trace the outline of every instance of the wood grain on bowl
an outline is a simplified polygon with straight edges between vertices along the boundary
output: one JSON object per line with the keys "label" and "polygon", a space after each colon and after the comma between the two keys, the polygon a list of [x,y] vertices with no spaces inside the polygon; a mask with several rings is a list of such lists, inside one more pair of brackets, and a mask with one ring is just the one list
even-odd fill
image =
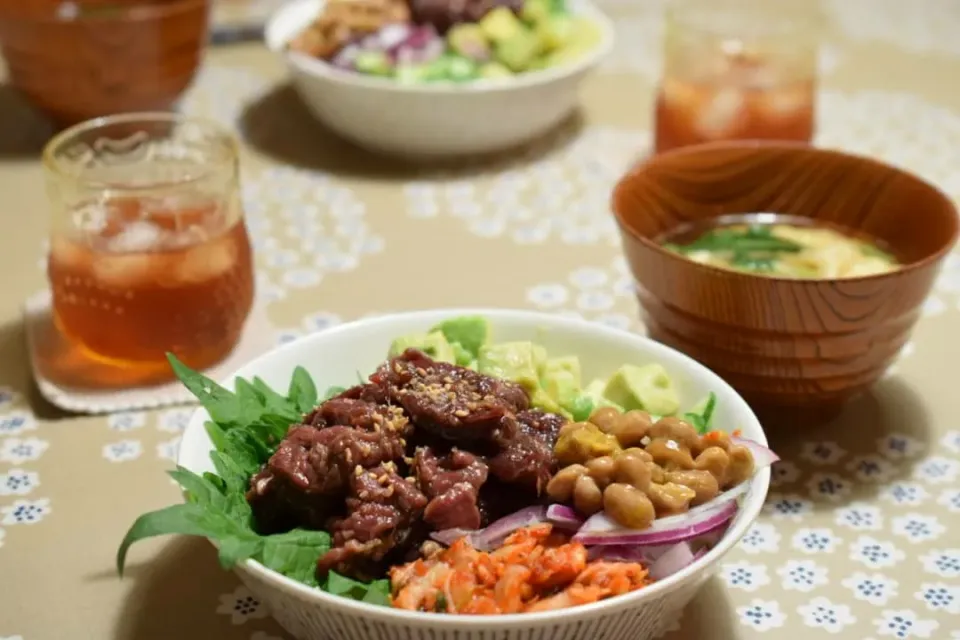
{"label": "wood grain on bowl", "polygon": [[[786,143],[733,142],[699,146],[662,154],[635,168],[621,180],[614,193],[613,208],[621,229],[625,255],[638,285],[638,296],[649,335],[703,362],[731,383],[760,412],[778,419],[821,420],[836,414],[846,400],[876,382],[908,339],[945,256],[957,239],[958,213],[949,198],[934,187],[902,170],[857,156]],[[765,277],[701,265],[661,247],[660,239],[676,227],[725,215],[755,212],[791,214],[864,234],[882,241],[903,265],[898,271],[870,277],[826,280],[794,280]]]}
{"label": "wood grain on bowl", "polygon": [[114,113],[170,109],[190,83],[198,68],[207,36],[209,5],[208,0],[144,0],[135,4],[113,0],[79,0],[71,3],[54,0],[0,0],[0,49],[7,63],[9,81],[36,107],[60,126]]}

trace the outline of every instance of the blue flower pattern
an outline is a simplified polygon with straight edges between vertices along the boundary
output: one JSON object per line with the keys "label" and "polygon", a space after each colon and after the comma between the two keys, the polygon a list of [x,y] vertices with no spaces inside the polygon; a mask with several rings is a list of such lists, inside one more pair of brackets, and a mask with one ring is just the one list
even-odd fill
{"label": "blue flower pattern", "polygon": [[801,592],[808,592],[828,582],[828,570],[812,561],[806,560],[799,561],[795,560],[790,560],[776,572],[782,577],[782,587],[786,590],[793,590]]}
{"label": "blue flower pattern", "polygon": [[6,473],[0,475],[0,495],[25,495],[31,492],[39,483],[39,479],[38,474],[19,469],[12,469]]}
{"label": "blue flower pattern", "polygon": [[917,598],[924,602],[929,610],[937,611],[940,610],[947,611],[952,613],[959,609],[960,601],[958,594],[960,587],[938,583],[933,584],[925,584],[921,586],[921,591],[917,594]]}
{"label": "blue flower pattern", "polygon": [[868,575],[857,573],[844,580],[842,584],[850,590],[855,599],[863,601],[879,606],[884,605],[897,594],[897,582],[892,580],[881,574],[874,574]]}
{"label": "blue flower pattern", "polygon": [[798,466],[792,462],[785,460],[779,460],[772,465],[771,476],[771,484],[775,486],[782,486],[796,481],[800,477],[801,472]]}
{"label": "blue flower pattern", "polygon": [[914,543],[926,540],[932,540],[938,537],[944,532],[945,528],[935,517],[919,514],[912,513],[893,519],[893,529],[894,533],[901,535]]}
{"label": "blue flower pattern", "polygon": [[12,438],[8,438],[0,442],[0,461],[17,464],[29,461],[35,461],[41,457],[48,447],[48,442],[34,438],[24,439]]}
{"label": "blue flower pattern", "polygon": [[779,550],[780,534],[773,525],[763,522],[755,522],[740,541],[740,548],[749,554],[753,554],[765,552],[775,552]]}
{"label": "blue flower pattern", "polygon": [[794,547],[806,553],[828,553],[832,552],[836,543],[836,538],[830,530],[826,529],[801,529],[794,535],[793,542]]}
{"label": "blue flower pattern", "polygon": [[883,517],[879,509],[870,505],[859,505],[836,509],[835,521],[839,525],[844,526],[856,530],[875,530],[880,529],[882,525]]}
{"label": "blue flower pattern", "polygon": [[956,454],[960,454],[960,430],[953,430],[948,432],[941,438],[940,443],[943,447]]}
{"label": "blue flower pattern", "polygon": [[844,478],[837,474],[829,473],[817,473],[812,476],[808,482],[807,486],[811,496],[824,499],[834,503],[850,493],[851,489],[850,485]]}
{"label": "blue flower pattern", "polygon": [[12,389],[8,387],[0,387],[0,408],[6,407],[6,406],[14,403],[18,397],[17,392]]}
{"label": "blue flower pattern", "polygon": [[757,631],[767,631],[774,628],[782,627],[786,618],[775,601],[768,601],[753,599],[748,605],[739,607],[736,610],[740,619],[741,623],[752,628]]}
{"label": "blue flower pattern", "polygon": [[954,480],[960,470],[960,463],[954,460],[938,456],[934,456],[925,460],[919,465],[915,471],[916,476],[929,482],[935,484],[950,482]]}
{"label": "blue flower pattern", "polygon": [[869,567],[877,568],[894,566],[904,558],[904,553],[890,543],[882,541],[866,536],[862,536],[851,545],[851,559],[862,563]]}
{"label": "blue flower pattern", "polygon": [[937,503],[945,507],[952,512],[960,512],[960,490],[945,490],[938,498]]}
{"label": "blue flower pattern", "polygon": [[934,550],[920,557],[921,562],[925,571],[947,578],[953,578],[960,577],[960,549],[949,549],[947,550]]}
{"label": "blue flower pattern", "polygon": [[755,591],[759,588],[766,585],[770,582],[767,572],[766,566],[759,564],[753,564],[745,562],[736,562],[732,563],[725,563],[722,568],[722,574],[728,585],[734,588],[750,592]]}
{"label": "blue flower pattern", "polygon": [[874,621],[878,633],[900,639],[913,638],[931,638],[933,633],[940,625],[936,621],[919,619],[914,612],[906,610],[884,610],[880,618]]}
{"label": "blue flower pattern", "polygon": [[898,483],[888,486],[884,492],[883,496],[897,504],[914,506],[922,503],[928,497],[928,493],[924,487],[916,483]]}
{"label": "blue flower pattern", "polygon": [[33,428],[35,420],[34,417],[24,412],[13,412],[6,415],[0,416],[0,435],[14,435]]}
{"label": "blue flower pattern", "polygon": [[881,483],[888,479],[896,470],[893,464],[887,459],[880,456],[879,455],[863,455],[854,457],[845,467],[852,472],[857,480],[868,483]]}
{"label": "blue flower pattern", "polygon": [[797,496],[791,496],[777,497],[776,494],[770,493],[770,499],[765,506],[768,511],[774,516],[784,517],[794,519],[800,519],[806,514],[812,511],[812,505],[810,501]]}
{"label": "blue flower pattern", "polygon": [[40,522],[51,510],[48,499],[33,500],[35,501],[21,500],[17,500],[13,504],[0,508],[0,513],[4,514],[0,520],[0,524],[12,526],[21,524],[30,525]]}

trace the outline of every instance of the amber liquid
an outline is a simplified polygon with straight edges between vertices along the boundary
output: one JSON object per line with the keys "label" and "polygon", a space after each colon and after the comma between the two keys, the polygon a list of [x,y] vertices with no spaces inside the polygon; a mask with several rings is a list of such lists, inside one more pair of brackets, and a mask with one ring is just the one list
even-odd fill
{"label": "amber liquid", "polygon": [[54,236],[48,262],[55,320],[63,333],[95,357],[129,368],[132,380],[151,370],[168,370],[165,353],[172,352],[191,367],[204,369],[223,359],[236,345],[253,302],[254,282],[251,248],[242,216],[203,201],[169,206],[135,199],[121,199],[102,204],[103,222],[94,233],[88,231],[81,237]]}
{"label": "amber liquid", "polygon": [[660,85],[655,109],[655,150],[659,152],[688,145],[727,140],[749,139],[811,142],[814,132],[815,110],[815,82],[810,78],[776,80],[775,70],[764,67],[765,62],[729,60],[717,76],[697,79],[666,77]]}

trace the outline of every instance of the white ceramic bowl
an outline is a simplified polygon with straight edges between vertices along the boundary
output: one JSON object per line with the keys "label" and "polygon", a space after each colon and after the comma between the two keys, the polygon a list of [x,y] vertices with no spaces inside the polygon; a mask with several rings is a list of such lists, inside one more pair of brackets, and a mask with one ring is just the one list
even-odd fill
{"label": "white ceramic bowl", "polygon": [[571,0],[571,11],[595,21],[602,33],[596,48],[571,64],[497,80],[478,80],[463,84],[401,84],[391,79],[366,76],[339,70],[322,61],[286,50],[285,44],[318,16],[325,0],[289,0],[271,17],[265,32],[268,47],[286,59],[295,87],[312,113],[339,135],[369,150],[390,155],[423,158],[487,153],[519,145],[547,132],[568,117],[578,104],[579,81],[612,49],[614,34],[612,23],[587,0]]}
{"label": "white ceramic bowl", "polygon": [[[770,472],[767,467],[756,475],[727,534],[707,555],[678,573],[641,590],[594,604],[555,612],[491,616],[460,616],[411,612],[367,604],[335,596],[302,585],[249,560],[236,568],[242,581],[268,607],[277,621],[299,640],[530,640],[579,640],[587,636],[609,640],[651,640],[672,622],[701,586],[718,568],[718,562],[736,543],[759,514],[769,486]],[[241,368],[235,375],[244,378],[259,376],[277,389],[286,389],[295,366],[304,365],[321,389],[354,381],[358,372],[371,372],[383,360],[394,337],[427,330],[443,319],[464,314],[481,314],[491,321],[494,341],[532,340],[545,346],[552,355],[579,355],[585,377],[606,376],[623,363],[657,362],[664,366],[676,382],[683,400],[691,405],[711,391],[718,395],[715,423],[729,429],[740,428],[745,437],[767,444],[761,425],[744,400],[718,376],[685,355],[649,339],[598,324],[535,312],[489,309],[448,309],[396,314],[354,322],[311,335],[275,349]],[[195,472],[214,471],[208,455],[213,447],[203,426],[209,415],[200,409],[193,416],[183,436],[178,463]],[[233,387],[233,378],[224,382],[229,389]]]}

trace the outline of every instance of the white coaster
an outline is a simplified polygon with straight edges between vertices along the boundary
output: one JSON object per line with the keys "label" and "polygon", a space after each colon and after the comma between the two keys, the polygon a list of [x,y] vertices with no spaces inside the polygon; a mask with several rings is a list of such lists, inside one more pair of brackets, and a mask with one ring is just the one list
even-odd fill
{"label": "white coaster", "polygon": [[[72,412],[94,414],[146,409],[195,402],[195,399],[179,381],[125,388],[117,384],[104,383],[98,387],[73,381],[123,380],[123,369],[90,358],[63,336],[52,320],[50,291],[44,291],[31,296],[24,305],[24,320],[32,369],[41,394],[52,404]],[[252,359],[269,350],[273,345],[274,330],[265,314],[265,305],[256,300],[237,346],[225,360],[203,373],[215,380],[222,380]]]}

